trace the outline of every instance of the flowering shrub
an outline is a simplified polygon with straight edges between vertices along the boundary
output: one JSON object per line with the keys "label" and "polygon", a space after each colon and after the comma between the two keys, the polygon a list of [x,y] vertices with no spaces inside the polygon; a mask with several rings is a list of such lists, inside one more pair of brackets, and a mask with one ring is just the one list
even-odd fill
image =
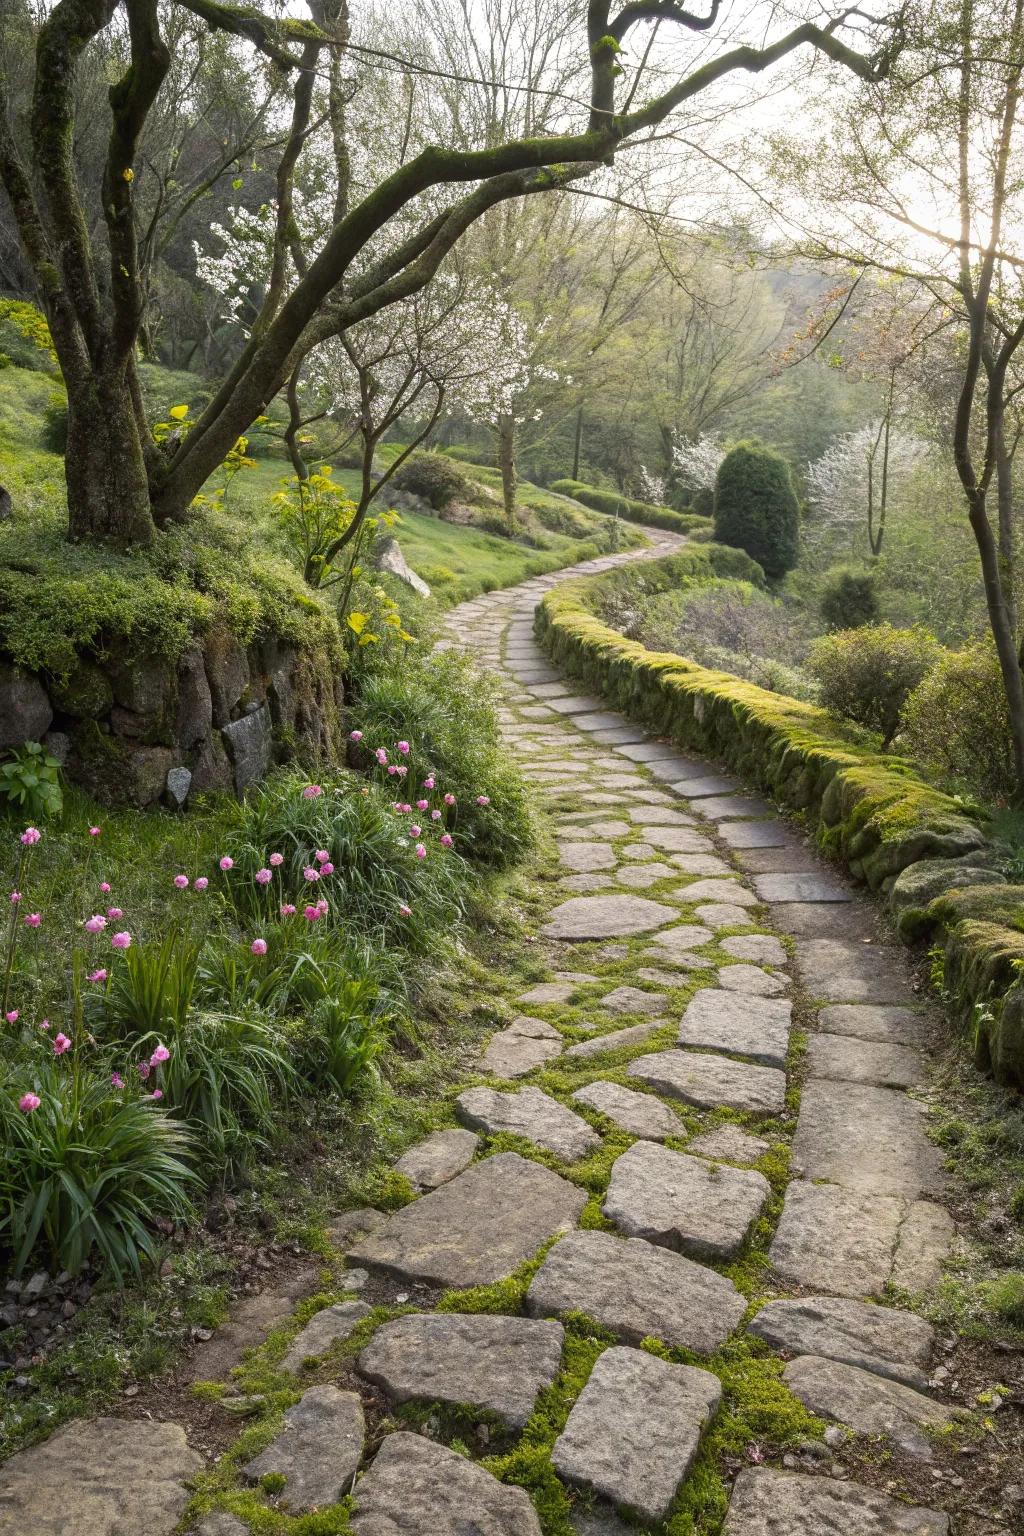
{"label": "flowering shrub", "polygon": [[[434,809],[442,809],[440,832],[450,835],[455,850],[466,858],[500,869],[518,860],[532,839],[526,791],[515,763],[500,745],[490,685],[457,652],[444,651],[430,655],[409,654],[400,666],[368,667],[359,679],[358,694],[349,714],[359,731],[364,756],[405,735],[412,745],[411,755],[378,763],[377,775],[399,785],[423,786],[430,777],[428,819]],[[395,793],[400,803],[416,803],[418,796],[406,787]],[[445,802],[445,793],[456,796],[452,807]]]}

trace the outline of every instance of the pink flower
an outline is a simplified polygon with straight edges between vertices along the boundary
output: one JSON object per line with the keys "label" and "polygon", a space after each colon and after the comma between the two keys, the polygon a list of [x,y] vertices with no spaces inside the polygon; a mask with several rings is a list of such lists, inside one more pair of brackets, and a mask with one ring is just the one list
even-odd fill
{"label": "pink flower", "polygon": [[382,748],[375,749],[374,755],[379,765],[384,766],[388,761],[388,755],[386,750]]}
{"label": "pink flower", "polygon": [[411,909],[408,905],[402,904],[399,908],[399,914],[403,917],[407,917],[411,916]]}
{"label": "pink flower", "polygon": [[430,790],[433,790],[435,786],[435,777],[430,774],[423,782],[423,787]]}
{"label": "pink flower", "polygon": [[97,826],[90,826],[88,832],[90,837],[98,837],[101,832],[101,828]]}
{"label": "pink flower", "polygon": [[355,742],[360,742],[363,738],[363,732],[357,729],[350,732],[350,739]]}
{"label": "pink flower", "polygon": [[24,924],[31,928],[38,928],[41,924],[41,914],[37,913],[26,914],[23,920]]}
{"label": "pink flower", "polygon": [[422,828],[417,824],[410,824],[409,833],[410,838],[418,838],[421,834]]}
{"label": "pink flower", "polygon": [[304,916],[310,922],[318,920],[322,915],[319,906],[309,904],[304,909]]}
{"label": "pink flower", "polygon": [[257,956],[264,956],[267,952],[267,944],[265,940],[257,938],[250,944],[251,953]]}
{"label": "pink flower", "polygon": [[150,1099],[157,1102],[163,1098],[163,1091],[157,1087],[149,1096]]}
{"label": "pink flower", "polygon": [[274,852],[269,857],[269,863],[271,867],[276,868],[281,866],[284,861],[284,856],[279,852]]}
{"label": "pink flower", "polygon": [[490,798],[485,795],[476,796],[476,803],[481,806],[486,806],[490,804]]}
{"label": "pink flower", "polygon": [[23,845],[34,845],[40,840],[41,834],[39,830],[33,826],[29,826],[20,836],[20,840]]}
{"label": "pink flower", "polygon": [[71,1047],[72,1041],[64,1034],[59,1031],[52,1041],[54,1054],[59,1056],[67,1052]]}
{"label": "pink flower", "polygon": [[389,764],[387,770],[389,776],[395,776],[399,774],[399,768],[397,765]]}
{"label": "pink flower", "polygon": [[444,799],[444,804],[450,807],[456,803],[456,796],[450,792],[445,794]]}
{"label": "pink flower", "polygon": [[403,755],[408,755],[410,751],[410,744],[405,740],[397,742],[397,750]]}
{"label": "pink flower", "polygon": [[404,803],[401,808],[403,812],[407,814],[411,812],[412,808],[411,803]]}
{"label": "pink flower", "polygon": [[154,1050],[150,1059],[150,1065],[155,1066],[167,1061],[170,1057],[170,1052],[168,1048],[161,1043]]}
{"label": "pink flower", "polygon": [[98,968],[87,975],[87,980],[92,983],[104,983],[107,979],[108,975],[108,971],[103,968]]}
{"label": "pink flower", "polygon": [[272,880],[272,871],[268,868],[264,867],[257,871],[255,878],[256,883],[265,886]]}
{"label": "pink flower", "polygon": [[335,867],[332,862],[328,860],[321,867],[321,874],[325,876],[333,874]]}
{"label": "pink flower", "polygon": [[114,934],[111,939],[112,947],[118,950],[127,950],[130,946],[132,942],[132,937],[130,933],[126,931],[122,931]]}
{"label": "pink flower", "polygon": [[408,772],[408,766],[402,765],[397,767],[395,771],[400,778],[404,778]]}
{"label": "pink flower", "polygon": [[45,1032],[50,1029],[50,1022],[47,1017],[40,1021],[38,1028],[42,1031]]}
{"label": "pink flower", "polygon": [[320,871],[313,866],[307,866],[303,871],[305,879],[309,882],[317,882],[320,878]]}
{"label": "pink flower", "polygon": [[280,912],[282,916],[288,916],[293,915],[296,911],[295,905],[288,903],[286,903],[281,905]]}
{"label": "pink flower", "polygon": [[199,877],[193,882],[195,890],[202,892],[206,890],[208,887],[209,882],[207,877]]}
{"label": "pink flower", "polygon": [[14,890],[10,894],[10,900],[11,904],[16,905],[20,903],[22,899],[22,892]]}
{"label": "pink flower", "polygon": [[320,849],[315,851],[314,857],[316,862],[321,865],[328,861],[330,856],[327,850]]}
{"label": "pink flower", "polygon": [[219,866],[221,870],[226,872],[233,868],[234,861],[231,857],[224,855],[219,861]]}
{"label": "pink flower", "polygon": [[26,1114],[30,1114],[40,1107],[41,1101],[40,1097],[34,1093],[28,1092],[23,1095],[19,1101],[19,1107],[20,1111]]}
{"label": "pink flower", "polygon": [[144,1061],[137,1064],[137,1070],[143,1081],[148,1080],[151,1072],[151,1068],[148,1062]]}
{"label": "pink flower", "polygon": [[427,851],[425,846],[421,843],[417,843],[415,850],[415,857],[420,860],[425,859]]}
{"label": "pink flower", "polygon": [[124,1086],[124,1081],[120,1074],[116,1071],[112,1073],[110,1078],[111,1086],[116,1089],[122,1089]]}
{"label": "pink flower", "polygon": [[17,1020],[19,1016],[19,1010],[10,1010],[5,1015],[6,1023],[13,1025]]}
{"label": "pink flower", "polygon": [[302,794],[303,798],[312,799],[319,797],[323,792],[322,786],[318,784],[310,784],[303,789]]}
{"label": "pink flower", "polygon": [[123,910],[117,907],[111,907],[107,909],[107,917],[112,920],[118,920],[124,916]]}
{"label": "pink flower", "polygon": [[431,820],[435,822],[441,819],[442,814],[440,810],[434,809],[431,813]]}
{"label": "pink flower", "polygon": [[417,809],[421,811],[427,810],[429,806],[429,801],[425,799],[419,799],[416,803]]}
{"label": "pink flower", "polygon": [[95,914],[84,922],[85,931],[91,934],[95,934],[101,932],[107,925],[107,919],[100,914]]}
{"label": "pink flower", "polygon": [[439,840],[441,846],[447,849],[453,847],[453,839],[450,834],[445,833]]}
{"label": "pink flower", "polygon": [[111,887],[109,883],[105,881],[100,883],[99,889],[102,894],[109,894]]}
{"label": "pink flower", "polygon": [[189,884],[189,877],[184,874],[179,874],[174,877],[173,883],[177,889],[182,890],[187,888]]}
{"label": "pink flower", "polygon": [[316,904],[317,908],[321,915],[326,915],[329,909],[329,904],[326,898],[321,897]]}

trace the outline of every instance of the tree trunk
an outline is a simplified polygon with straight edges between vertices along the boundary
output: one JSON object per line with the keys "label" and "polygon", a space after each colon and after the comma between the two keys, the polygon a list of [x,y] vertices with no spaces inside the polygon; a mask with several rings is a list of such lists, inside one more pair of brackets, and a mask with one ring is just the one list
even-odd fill
{"label": "tree trunk", "polygon": [[501,474],[504,509],[507,526],[510,534],[514,535],[517,530],[516,505],[517,476],[515,458],[515,421],[510,415],[504,415],[499,418],[498,429],[498,455]]}
{"label": "tree trunk", "polygon": [[577,411],[575,427],[573,462],[572,471],[572,479],[578,482],[580,472],[582,439],[583,431],[583,409],[582,404]]}
{"label": "tree trunk", "polygon": [[1016,534],[1014,514],[1013,461],[1006,439],[1001,411],[994,435],[994,450],[996,467],[998,521],[999,534],[998,539],[1001,580],[1011,625],[1019,640],[1019,621],[1016,582]]}
{"label": "tree trunk", "polygon": [[122,545],[150,543],[155,535],[145,458],[130,390],[121,370],[113,379],[94,374],[68,388],[68,432],[65,458],[70,540],[106,541]]}
{"label": "tree trunk", "polygon": [[1018,654],[1010,610],[1003,585],[999,554],[987,516],[984,491],[978,490],[971,499],[969,518],[980,554],[990,626],[996,647],[1007,700],[1017,788],[1016,801],[1024,803],[1024,676]]}

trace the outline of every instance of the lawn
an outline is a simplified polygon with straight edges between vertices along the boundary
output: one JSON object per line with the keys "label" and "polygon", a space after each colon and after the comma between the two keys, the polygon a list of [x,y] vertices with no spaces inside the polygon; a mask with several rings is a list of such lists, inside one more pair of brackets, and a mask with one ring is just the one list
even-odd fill
{"label": "lawn", "polygon": [[[522,539],[512,540],[479,527],[446,522],[438,518],[404,514],[394,531],[411,566],[428,582],[438,606],[447,607],[488,590],[512,585],[530,577],[567,566],[614,548],[637,547],[645,542],[642,534],[606,516],[526,482],[520,482],[519,500],[525,523]],[[39,539],[51,553],[61,541],[65,512],[63,462],[53,450],[46,415],[48,405],[63,398],[58,381],[41,372],[11,366],[0,371],[0,482],[10,491],[14,504],[14,530],[22,534],[7,548],[20,560]],[[250,542],[254,533],[265,553],[292,558],[271,511],[271,499],[292,472],[279,444],[254,437],[255,467],[242,471],[231,484],[223,519]],[[202,406],[202,382],[190,376],[149,366],[144,369],[145,387],[159,415],[172,404],[188,402],[195,411]],[[496,471],[469,464],[460,466],[467,478],[494,494],[501,483]],[[358,490],[358,472],[339,468],[336,478],[351,492]],[[497,500],[480,509],[481,518],[501,516]],[[399,445],[387,444],[380,450],[383,461],[396,452]],[[220,475],[212,477],[211,487],[220,483]],[[23,519],[35,524],[30,533]]]}

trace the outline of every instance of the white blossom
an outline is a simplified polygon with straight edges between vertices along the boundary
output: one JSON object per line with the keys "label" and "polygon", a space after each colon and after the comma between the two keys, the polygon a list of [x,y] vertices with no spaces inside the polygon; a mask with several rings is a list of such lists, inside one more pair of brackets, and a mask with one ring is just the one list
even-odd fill
{"label": "white blossom", "polygon": [[673,464],[679,478],[691,493],[704,489],[713,490],[719,467],[727,451],[717,433],[705,433],[693,440],[677,440],[672,449]]}

